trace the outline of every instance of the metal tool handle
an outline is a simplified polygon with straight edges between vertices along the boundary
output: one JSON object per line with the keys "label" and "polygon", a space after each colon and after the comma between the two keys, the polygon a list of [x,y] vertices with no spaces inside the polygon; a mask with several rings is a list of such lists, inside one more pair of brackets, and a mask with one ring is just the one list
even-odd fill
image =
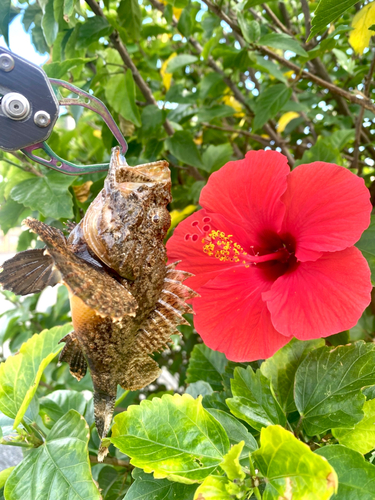
{"label": "metal tool handle", "polygon": [[[61,158],[45,142],[41,142],[22,149],[23,153],[32,160],[58,171],[62,172],[68,175],[79,175],[107,171],[109,167],[108,163],[89,165],[77,165]],[[101,116],[117,140],[121,148],[121,153],[125,154],[128,148],[126,141],[106,106],[98,99],[86,92],[65,81],[54,79],[50,79],[51,84],[63,87],[78,95],[78,98],[63,98],[59,99],[59,106],[76,105],[85,107],[93,111]],[[50,161],[33,154],[36,149],[41,149],[50,157]]]}
{"label": "metal tool handle", "polygon": [[[79,175],[107,171],[109,167],[108,163],[89,165],[77,165],[61,158],[50,148],[46,142],[42,142],[26,147],[21,150],[24,154],[32,160],[37,162],[45,166],[64,173],[68,175]],[[50,157],[50,161],[33,154],[33,150],[41,149]]]}
{"label": "metal tool handle", "polygon": [[51,84],[65,88],[78,95],[78,98],[63,98],[59,99],[59,106],[76,105],[88,108],[101,116],[118,142],[121,148],[121,152],[124,156],[128,148],[127,143],[120,130],[106,106],[98,99],[92,95],[76,87],[68,82],[56,79],[50,79]]}

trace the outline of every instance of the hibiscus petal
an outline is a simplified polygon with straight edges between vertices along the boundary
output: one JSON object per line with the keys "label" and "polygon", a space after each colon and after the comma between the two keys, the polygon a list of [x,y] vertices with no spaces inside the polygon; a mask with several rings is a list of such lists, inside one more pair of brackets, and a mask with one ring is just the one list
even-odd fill
{"label": "hibiscus petal", "polygon": [[168,264],[180,260],[182,261],[176,268],[193,273],[195,276],[186,280],[186,284],[196,291],[209,280],[213,279],[224,270],[232,268],[235,264],[232,262],[223,262],[217,259],[213,256],[208,256],[203,250],[204,245],[202,238],[212,230],[218,230],[222,231],[228,236],[233,234],[233,239],[242,246],[248,246],[248,235],[242,228],[226,220],[223,216],[216,214],[210,214],[203,210],[199,210],[180,223],[167,243]]}
{"label": "hibiscus petal", "polygon": [[267,280],[261,271],[255,267],[238,267],[226,271],[217,276],[214,280],[210,281],[199,290],[201,297],[194,299],[193,306],[196,316],[194,320],[195,327],[205,343],[210,348],[225,353],[228,359],[235,361],[249,361],[268,358],[291,339],[278,333],[272,324],[269,312],[260,295],[272,286],[272,281]]}
{"label": "hibiscus petal", "polygon": [[209,212],[220,213],[228,220],[244,227],[248,232],[253,245],[261,247],[267,245],[269,241],[262,241],[268,232],[277,233],[281,227],[285,209],[280,199],[281,195],[285,192],[287,185],[287,176],[290,171],[286,157],[275,151],[249,151],[245,159],[228,163],[219,170],[211,175],[206,186],[202,190],[199,204]]}
{"label": "hibiscus petal", "polygon": [[344,249],[353,245],[359,238],[370,222],[371,205],[369,192],[365,185],[363,180],[346,169],[337,165],[321,162],[315,162],[310,164],[298,166],[288,177],[288,187],[281,199],[286,204],[286,212],[281,232],[293,235],[296,243],[296,258],[301,261],[316,260],[325,252],[330,252]]}
{"label": "hibiscus petal", "polygon": [[301,340],[306,340],[323,337],[343,331],[355,326],[364,310],[370,304],[372,287],[368,265],[358,248],[352,247],[341,251],[323,254],[320,259],[310,262],[299,263],[295,269],[278,278],[273,285],[270,291],[263,293],[262,297],[266,302],[271,315],[272,322],[276,329],[285,335],[292,335]]}

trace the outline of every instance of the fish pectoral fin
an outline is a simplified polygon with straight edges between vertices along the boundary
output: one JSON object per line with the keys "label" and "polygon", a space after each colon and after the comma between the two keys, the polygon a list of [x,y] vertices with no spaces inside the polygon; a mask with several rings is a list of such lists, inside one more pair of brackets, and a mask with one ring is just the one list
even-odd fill
{"label": "fish pectoral fin", "polygon": [[75,255],[66,248],[50,248],[48,252],[62,276],[63,281],[69,289],[72,294],[78,297],[89,307],[94,310],[99,315],[105,317],[110,317],[115,320],[119,320],[127,315],[134,316],[138,307],[137,301],[133,296],[124,286],[111,276],[104,270],[92,265]]}
{"label": "fish pectoral fin", "polygon": [[11,291],[18,295],[25,295],[39,292],[48,286],[54,286],[61,281],[61,275],[54,265],[53,259],[49,255],[45,255],[45,249],[33,249],[20,252],[13,257],[2,264],[2,271],[0,275],[0,283],[4,289]]}
{"label": "fish pectoral fin", "polygon": [[60,342],[65,342],[65,345],[59,356],[59,361],[62,362],[64,361],[68,363],[70,367],[70,373],[79,381],[84,377],[87,371],[87,363],[78,340],[75,334],[75,332],[71,332],[63,338]]}

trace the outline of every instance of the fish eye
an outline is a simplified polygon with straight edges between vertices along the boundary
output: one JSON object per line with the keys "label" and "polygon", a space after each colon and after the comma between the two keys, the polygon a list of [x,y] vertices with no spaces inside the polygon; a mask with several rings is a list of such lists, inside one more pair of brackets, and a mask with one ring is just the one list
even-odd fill
{"label": "fish eye", "polygon": [[156,224],[160,222],[160,216],[158,214],[154,214],[152,217],[152,221]]}

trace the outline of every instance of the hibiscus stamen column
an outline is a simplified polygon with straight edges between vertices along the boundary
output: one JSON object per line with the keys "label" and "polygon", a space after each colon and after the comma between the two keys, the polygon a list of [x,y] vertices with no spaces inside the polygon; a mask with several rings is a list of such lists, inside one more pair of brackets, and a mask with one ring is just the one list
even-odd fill
{"label": "hibiscus stamen column", "polygon": [[231,261],[229,262],[242,263],[247,267],[251,264],[257,265],[255,264],[271,261],[276,261],[287,262],[291,254],[284,246],[276,251],[267,254],[259,255],[250,255],[243,249],[241,245],[231,239],[233,235],[227,235],[223,232],[219,230],[213,230],[202,239],[203,247],[203,252],[218,259],[222,262]]}

